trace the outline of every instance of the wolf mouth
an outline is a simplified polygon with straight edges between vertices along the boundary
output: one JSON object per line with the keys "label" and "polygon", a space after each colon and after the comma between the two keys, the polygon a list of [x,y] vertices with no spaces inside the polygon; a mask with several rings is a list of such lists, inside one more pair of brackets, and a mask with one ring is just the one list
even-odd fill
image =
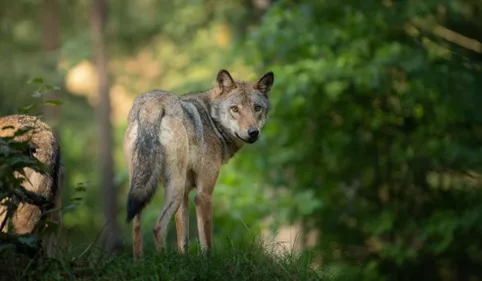
{"label": "wolf mouth", "polygon": [[257,141],[258,137],[254,138],[251,138],[245,139],[241,137],[236,133],[235,132],[236,137],[247,143],[250,143],[251,144]]}

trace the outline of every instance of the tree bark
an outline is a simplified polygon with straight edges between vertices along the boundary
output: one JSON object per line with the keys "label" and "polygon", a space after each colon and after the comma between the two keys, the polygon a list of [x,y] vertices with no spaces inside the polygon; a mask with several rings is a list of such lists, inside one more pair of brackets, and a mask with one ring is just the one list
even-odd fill
{"label": "tree bark", "polygon": [[112,152],[113,144],[112,127],[110,119],[111,109],[109,91],[109,81],[107,65],[108,61],[104,36],[106,21],[106,10],[107,6],[105,0],[91,0],[91,26],[93,45],[93,54],[98,76],[98,89],[97,120],[99,127],[100,171],[103,208],[105,223],[104,241],[106,250],[111,252],[120,249],[121,245],[119,237],[119,229],[116,218],[117,204],[117,198],[113,181],[114,173],[114,164]]}
{"label": "tree bark", "polygon": [[[57,79],[51,79],[56,70],[58,59],[58,50],[60,46],[60,39],[59,18],[58,5],[57,0],[42,0],[40,9],[42,36],[42,48],[45,59],[45,65],[47,80],[54,84],[57,84]],[[48,105],[43,108],[44,115],[47,121],[54,131],[58,136],[58,122],[60,115],[60,111],[58,106],[52,106]],[[52,90],[44,94],[44,100],[57,100],[60,94],[56,91]]]}

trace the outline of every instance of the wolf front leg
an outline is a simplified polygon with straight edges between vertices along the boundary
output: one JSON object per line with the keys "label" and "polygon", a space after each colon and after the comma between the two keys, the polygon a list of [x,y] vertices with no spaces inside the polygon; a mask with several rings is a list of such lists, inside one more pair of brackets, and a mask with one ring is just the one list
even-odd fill
{"label": "wolf front leg", "polygon": [[199,239],[200,241],[201,249],[204,254],[208,254],[212,247],[212,221],[213,217],[212,210],[212,195],[215,185],[217,178],[218,172],[214,175],[205,174],[198,180],[199,184],[197,188],[197,193],[195,197],[195,203],[197,222]]}
{"label": "wolf front leg", "polygon": [[196,212],[199,238],[202,252],[206,254],[211,250],[212,246],[212,198],[211,194],[201,192],[201,193],[196,194],[195,201]]}

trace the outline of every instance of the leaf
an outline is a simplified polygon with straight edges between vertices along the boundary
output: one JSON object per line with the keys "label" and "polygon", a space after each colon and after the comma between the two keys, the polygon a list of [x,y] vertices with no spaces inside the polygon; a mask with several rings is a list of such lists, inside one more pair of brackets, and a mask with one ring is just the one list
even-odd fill
{"label": "leaf", "polygon": [[414,114],[415,118],[419,119],[423,117],[424,113],[424,109],[422,105],[416,105],[414,109]]}
{"label": "leaf", "polygon": [[27,81],[27,84],[42,84],[44,83],[44,79],[40,77],[35,77],[37,78],[34,78],[30,80]]}
{"label": "leaf", "polygon": [[45,91],[59,91],[61,88],[57,86],[49,85],[44,85],[43,87]]}
{"label": "leaf", "polygon": [[331,98],[332,100],[336,100],[338,97],[347,87],[348,86],[346,82],[338,81],[333,81],[326,84],[325,89],[327,96]]}
{"label": "leaf", "polygon": [[67,213],[68,212],[73,210],[79,206],[81,205],[77,203],[72,203],[74,204],[70,204],[62,209],[63,214]]}
{"label": "leaf", "polygon": [[18,238],[18,241],[23,244],[30,247],[36,247],[38,240],[35,236],[23,236]]}
{"label": "leaf", "polygon": [[38,107],[38,105],[36,104],[33,104],[26,106],[22,108],[20,108],[17,110],[21,113],[27,114],[31,112],[32,111],[34,111],[32,110]]}
{"label": "leaf", "polygon": [[7,249],[11,248],[15,248],[15,245],[11,244],[1,244],[0,247],[0,252],[1,252]]}
{"label": "leaf", "polygon": [[35,91],[32,95],[32,97],[37,98],[38,98],[42,97],[42,93],[39,91]]}
{"label": "leaf", "polygon": [[63,104],[63,102],[59,100],[48,100],[44,102],[48,105],[59,106]]}
{"label": "leaf", "polygon": [[[28,126],[23,128],[22,128],[15,131],[14,135],[15,137],[24,135],[25,134],[29,132],[35,128]],[[28,142],[20,142],[18,143],[22,145],[20,146],[26,147],[28,146]]]}
{"label": "leaf", "polygon": [[8,126],[1,127],[2,130],[13,129],[16,127],[10,125]]}

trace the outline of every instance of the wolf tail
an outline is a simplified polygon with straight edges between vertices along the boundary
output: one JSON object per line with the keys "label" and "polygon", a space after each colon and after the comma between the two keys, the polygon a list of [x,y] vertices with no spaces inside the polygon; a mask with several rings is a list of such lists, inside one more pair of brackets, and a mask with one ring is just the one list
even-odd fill
{"label": "wolf tail", "polygon": [[131,156],[132,170],[132,177],[127,200],[127,211],[126,222],[128,223],[148,204],[155,193],[159,183],[162,169],[162,147],[159,138],[159,125],[162,117],[161,113],[157,118],[151,116],[146,112],[141,109],[137,119],[138,127],[137,138],[135,142],[134,152]]}

